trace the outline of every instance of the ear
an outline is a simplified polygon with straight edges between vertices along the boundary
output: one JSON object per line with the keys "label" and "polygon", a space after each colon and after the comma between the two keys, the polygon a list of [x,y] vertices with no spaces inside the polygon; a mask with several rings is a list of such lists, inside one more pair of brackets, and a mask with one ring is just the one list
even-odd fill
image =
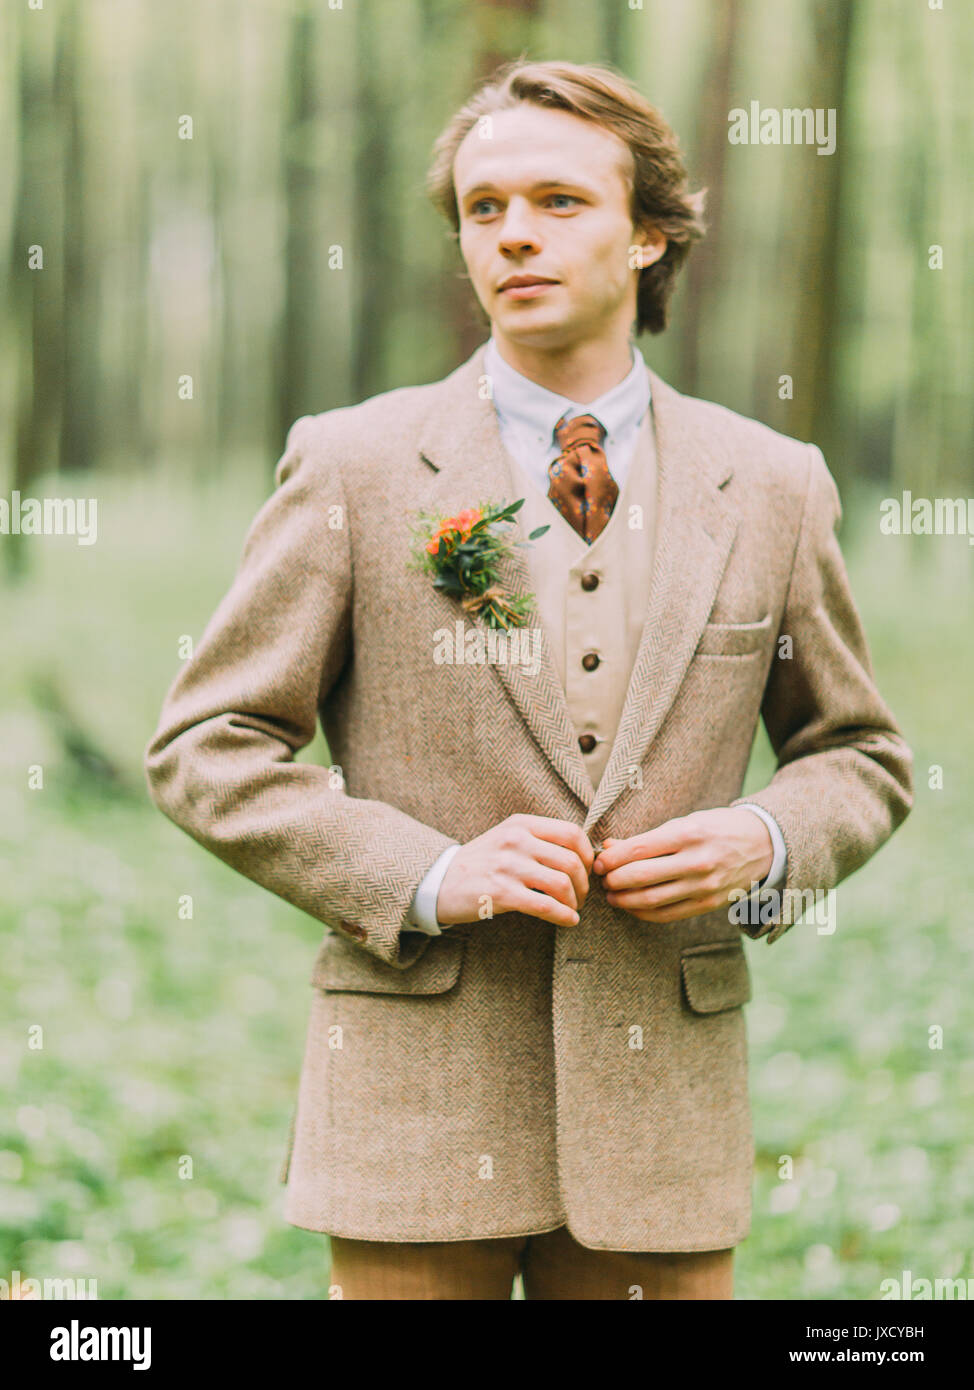
{"label": "ear", "polygon": [[644,269],[661,259],[665,252],[668,244],[665,235],[655,225],[649,224],[636,232],[634,243],[638,248],[639,268]]}

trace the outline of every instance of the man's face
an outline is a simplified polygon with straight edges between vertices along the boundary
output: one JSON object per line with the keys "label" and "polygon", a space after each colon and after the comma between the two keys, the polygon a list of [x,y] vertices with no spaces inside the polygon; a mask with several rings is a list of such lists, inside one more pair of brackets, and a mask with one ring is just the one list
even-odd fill
{"label": "man's face", "polygon": [[[475,124],[463,141],[454,160],[454,178],[460,221],[460,247],[473,287],[496,333],[524,346],[550,350],[606,334],[610,324],[629,326],[636,315],[637,270],[630,267],[630,247],[647,241],[647,233],[635,233],[629,211],[629,185],[625,171],[630,155],[624,143],[604,127],[566,112],[521,103],[518,107],[491,115],[486,139]],[[552,283],[519,289],[501,288],[510,277],[543,277]],[[647,264],[665,250],[665,241],[652,233]]]}

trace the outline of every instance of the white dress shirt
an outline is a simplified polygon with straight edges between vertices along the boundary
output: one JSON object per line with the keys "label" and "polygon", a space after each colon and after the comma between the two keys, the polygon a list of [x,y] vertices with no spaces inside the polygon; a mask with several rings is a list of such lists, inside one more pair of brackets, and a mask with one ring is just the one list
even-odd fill
{"label": "white dress shirt", "polygon": [[[492,336],[485,351],[485,372],[492,382],[492,395],[503,445],[546,496],[550,483],[548,468],[561,451],[553,430],[563,415],[592,414],[606,430],[602,447],[611,473],[621,492],[635,451],[640,425],[651,400],[651,388],[645,362],[637,345],[631,344],[632,366],[625,378],[592,402],[578,402],[562,397],[517,372],[501,356]],[[442,931],[436,916],[437,894],[450,862],[461,846],[456,843],[439,856],[418,887],[408,915],[414,929],[436,936]],[[774,848],[772,866],[757,890],[777,887],[785,878],[786,852],[780,829],[773,817],[760,806],[746,803],[767,825]]]}

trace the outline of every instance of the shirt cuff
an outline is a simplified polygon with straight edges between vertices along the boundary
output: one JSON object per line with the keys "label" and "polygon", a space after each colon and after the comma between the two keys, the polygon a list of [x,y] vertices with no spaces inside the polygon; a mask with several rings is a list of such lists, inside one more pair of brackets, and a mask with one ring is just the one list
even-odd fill
{"label": "shirt cuff", "polygon": [[442,934],[436,913],[436,905],[439,889],[449,864],[461,845],[456,844],[447,848],[434,863],[428,871],[416,890],[408,915],[413,928],[431,936]]}
{"label": "shirt cuff", "polygon": [[773,845],[773,858],[771,867],[765,879],[758,885],[758,889],[775,888],[785,879],[787,858],[786,849],[780,829],[776,821],[764,808],[752,803],[738,803],[738,806],[751,810],[763,820],[767,827],[771,836]]}

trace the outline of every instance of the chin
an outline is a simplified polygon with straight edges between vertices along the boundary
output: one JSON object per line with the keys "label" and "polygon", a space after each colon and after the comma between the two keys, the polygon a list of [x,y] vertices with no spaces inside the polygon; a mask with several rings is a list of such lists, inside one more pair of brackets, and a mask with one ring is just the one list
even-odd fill
{"label": "chin", "polygon": [[526,346],[553,348],[562,347],[577,340],[580,336],[580,329],[574,324],[559,321],[532,324],[508,325],[502,323],[498,326],[512,342],[518,342]]}

